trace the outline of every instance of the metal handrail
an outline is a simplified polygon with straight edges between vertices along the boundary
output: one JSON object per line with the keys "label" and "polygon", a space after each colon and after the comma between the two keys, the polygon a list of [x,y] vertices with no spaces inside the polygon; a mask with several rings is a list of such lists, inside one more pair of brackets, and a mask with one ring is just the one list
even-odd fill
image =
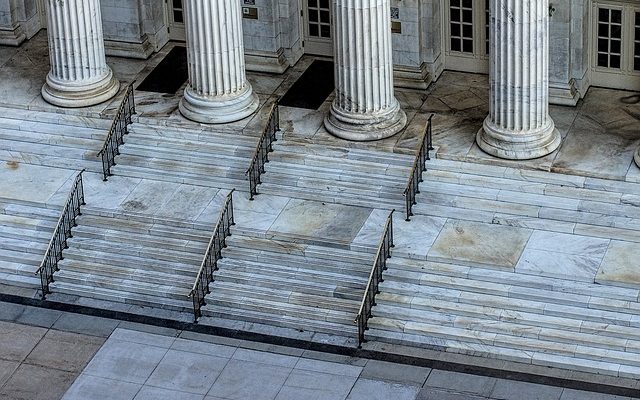
{"label": "metal handrail", "polygon": [[389,215],[386,222],[383,235],[382,236],[376,254],[375,260],[372,267],[369,278],[357,317],[354,322],[358,325],[358,348],[365,341],[365,332],[368,328],[368,320],[372,315],[371,313],[372,307],[376,305],[375,301],[375,297],[379,292],[379,283],[383,282],[382,272],[387,269],[386,260],[391,257],[391,250],[394,246],[393,235],[393,214],[396,210],[392,210]]}
{"label": "metal handrail", "polygon": [[233,193],[236,189],[232,189],[228,194],[215,227],[199,270],[194,284],[188,296],[193,301],[194,320],[196,323],[201,315],[201,307],[205,305],[205,296],[210,293],[209,285],[213,280],[213,273],[218,270],[217,263],[222,257],[222,249],[226,247],[226,237],[231,235],[230,231],[230,227],[235,225],[233,210]]}
{"label": "metal handrail", "polygon": [[416,194],[420,193],[419,189],[419,185],[423,180],[423,174],[426,170],[426,161],[430,159],[430,151],[434,149],[432,139],[432,119],[435,114],[431,114],[428,119],[424,132],[421,139],[419,148],[417,150],[411,172],[403,195],[405,199],[406,221],[410,221],[410,217],[413,215],[412,208],[416,203]]}
{"label": "metal handrail", "polygon": [[106,181],[111,174],[111,167],[116,165],[114,156],[119,155],[119,146],[124,144],[124,135],[128,133],[128,125],[132,123],[132,115],[136,113],[135,106],[134,90],[133,88],[135,81],[127,86],[123,99],[116,113],[108,134],[101,150],[97,155],[102,158],[103,180]]}
{"label": "metal handrail", "polygon": [[272,143],[277,140],[276,137],[276,132],[280,131],[279,118],[279,100],[276,100],[272,106],[270,111],[268,120],[265,128],[256,147],[251,163],[245,174],[248,177],[250,185],[250,200],[254,200],[254,195],[258,194],[257,189],[257,185],[261,183],[260,177],[265,171],[265,165],[268,161],[268,153],[273,151]]}
{"label": "metal handrail", "polygon": [[63,250],[68,248],[67,239],[72,237],[71,228],[77,226],[75,219],[81,214],[80,206],[86,204],[84,200],[84,192],[82,176],[83,168],[76,176],[67,200],[60,216],[44,257],[38,269],[35,274],[40,276],[42,295],[43,301],[50,292],[49,287],[50,283],[54,282],[53,274],[60,269],[58,267],[58,262],[63,259]]}

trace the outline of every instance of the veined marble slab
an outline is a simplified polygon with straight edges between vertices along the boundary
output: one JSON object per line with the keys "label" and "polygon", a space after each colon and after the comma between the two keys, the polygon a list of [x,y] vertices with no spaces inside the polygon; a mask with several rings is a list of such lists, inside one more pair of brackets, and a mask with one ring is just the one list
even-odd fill
{"label": "veined marble slab", "polygon": [[541,231],[534,231],[516,267],[516,272],[521,273],[583,281],[592,282],[603,258],[609,244],[609,240],[569,234]]}
{"label": "veined marble slab", "polygon": [[445,225],[428,254],[428,260],[447,262],[454,262],[472,266],[480,266],[492,268],[512,270],[513,271],[532,233],[529,229],[509,227],[465,221],[448,221]]}
{"label": "veined marble slab", "polygon": [[[61,205],[66,201],[71,183],[71,178],[75,176],[76,171],[70,170],[25,164],[15,161],[0,161],[0,197],[18,202],[22,201],[33,202],[46,203],[50,201],[56,205]],[[57,192],[65,192],[65,196],[55,196]]]}
{"label": "veined marble slab", "polygon": [[292,199],[280,214],[271,227],[270,231],[306,236],[322,237],[333,241],[352,242],[371,213],[371,209],[337,204],[329,204],[306,200]]}
{"label": "veined marble slab", "polygon": [[596,276],[595,281],[602,284],[609,284],[632,287],[640,287],[640,243],[627,242],[612,240]]}

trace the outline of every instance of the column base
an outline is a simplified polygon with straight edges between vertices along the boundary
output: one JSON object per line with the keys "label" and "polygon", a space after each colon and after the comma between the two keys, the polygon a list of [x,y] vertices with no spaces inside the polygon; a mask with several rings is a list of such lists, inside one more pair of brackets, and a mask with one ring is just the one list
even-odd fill
{"label": "column base", "polygon": [[336,104],[337,98],[332,105],[330,113],[325,119],[324,123],[325,127],[330,134],[342,139],[354,141],[369,141],[378,140],[390,137],[401,131],[407,125],[407,118],[405,113],[396,101],[395,106],[383,112],[379,112],[370,114],[361,114],[348,112],[341,109]]}
{"label": "column base", "polygon": [[640,147],[639,147],[636,152],[634,156],[634,159],[636,164],[640,169]]}
{"label": "column base", "polygon": [[64,81],[56,79],[50,72],[47,76],[46,81],[42,88],[41,93],[44,100],[51,104],[62,107],[73,108],[86,107],[98,104],[106,101],[114,97],[118,92],[120,87],[120,83],[113,75],[110,68],[108,74],[103,78],[96,82],[88,84],[78,83],[71,81]]}
{"label": "column base", "polygon": [[190,85],[185,89],[184,95],[179,104],[180,113],[186,118],[194,121],[209,124],[220,124],[234,122],[246,118],[255,112],[259,106],[259,100],[257,95],[253,91],[251,85],[247,82],[246,86],[240,93],[232,95],[212,96],[201,96],[194,92]]}
{"label": "column base", "polygon": [[488,118],[484,120],[483,127],[477,132],[476,141],[479,147],[485,152],[489,154],[500,158],[512,160],[525,160],[539,158],[548,155],[557,149],[561,143],[561,136],[551,118],[548,126],[540,130],[523,133],[515,133],[495,127]]}

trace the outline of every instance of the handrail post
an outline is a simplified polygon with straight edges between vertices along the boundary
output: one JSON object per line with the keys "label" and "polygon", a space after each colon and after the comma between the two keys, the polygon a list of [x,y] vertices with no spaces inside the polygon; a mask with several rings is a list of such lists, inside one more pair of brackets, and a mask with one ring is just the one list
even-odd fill
{"label": "handrail post", "polygon": [[66,202],[59,218],[40,266],[35,274],[39,275],[41,286],[42,296],[43,301],[50,292],[49,284],[54,282],[54,272],[59,271],[58,262],[64,259],[63,254],[63,250],[68,248],[67,240],[72,237],[72,228],[77,226],[76,220],[77,216],[81,215],[81,206],[85,204],[82,174],[86,170],[82,169],[76,176],[72,185]]}
{"label": "handrail post", "polygon": [[268,119],[266,125],[258,142],[251,162],[245,174],[249,180],[250,192],[250,196],[249,200],[253,200],[254,196],[258,194],[257,187],[261,182],[261,174],[265,173],[265,165],[269,160],[268,153],[273,151],[273,142],[277,141],[276,132],[280,130],[278,100],[277,98],[270,110]]}
{"label": "handrail post", "polygon": [[102,148],[98,155],[102,157],[103,177],[103,181],[107,181],[109,176],[111,176],[111,167],[116,165],[115,157],[120,154],[119,150],[119,146],[124,144],[124,135],[128,134],[128,125],[132,123],[132,115],[136,113],[135,108],[135,99],[133,86],[136,81],[132,81],[126,88],[125,93],[114,117],[109,131]]}
{"label": "handrail post", "polygon": [[218,270],[217,263],[222,257],[222,250],[226,245],[226,237],[231,235],[230,227],[235,224],[233,210],[233,193],[236,189],[232,189],[227,196],[215,226],[202,262],[193,286],[188,296],[192,298],[194,318],[194,322],[198,323],[198,318],[202,316],[201,307],[206,305],[205,300],[206,294],[210,294],[210,284],[213,280],[213,273]]}
{"label": "handrail post", "polygon": [[368,328],[368,319],[372,317],[372,309],[376,304],[375,297],[379,292],[379,284],[384,281],[383,277],[383,273],[387,268],[387,259],[391,257],[391,249],[394,245],[393,236],[393,215],[395,209],[390,212],[385,224],[382,236],[379,243],[374,261],[360,307],[359,311],[354,321],[357,325],[358,329],[358,348],[361,348],[362,343],[366,342],[365,332]]}

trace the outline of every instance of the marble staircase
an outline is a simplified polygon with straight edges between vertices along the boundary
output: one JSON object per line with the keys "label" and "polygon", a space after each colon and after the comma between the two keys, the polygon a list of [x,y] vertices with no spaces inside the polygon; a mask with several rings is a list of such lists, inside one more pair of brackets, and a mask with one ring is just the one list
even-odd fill
{"label": "marble staircase", "polygon": [[429,162],[414,211],[417,214],[544,230],[562,233],[570,233],[603,238],[640,242],[640,184],[546,172],[434,159]]}
{"label": "marble staircase", "polygon": [[69,248],[63,252],[65,257],[59,264],[60,271],[56,273],[56,282],[51,285],[52,292],[122,303],[132,304],[190,313],[192,309],[191,301],[188,297],[211,234],[207,226],[137,215],[125,215],[86,206],[77,221],[78,225],[73,231],[74,237],[69,240]]}
{"label": "marble staircase", "polygon": [[85,168],[92,172],[102,172],[101,162],[97,155],[101,148],[111,123],[110,120],[49,112],[25,110],[2,107],[0,111],[0,161],[29,164],[77,170]]}
{"label": "marble staircase", "polygon": [[223,252],[223,258],[218,262],[219,270],[214,274],[215,280],[211,286],[211,293],[206,297],[207,305],[202,308],[203,315],[214,318],[241,321],[304,331],[327,333],[343,337],[356,338],[357,330],[354,321],[360,305],[374,256],[374,249],[362,248],[356,250],[318,239],[311,240],[300,237],[281,235],[267,237],[256,232],[243,231],[239,233],[232,229],[233,235],[227,238],[227,247]]}
{"label": "marble staircase", "polygon": [[223,130],[219,132],[194,130],[183,127],[171,127],[135,122],[129,126],[129,133],[125,139],[125,144],[120,147],[120,155],[116,157],[117,164],[113,170],[114,174],[130,177],[143,178],[227,189],[249,187],[245,174],[251,160],[258,138],[251,135],[238,132],[229,133]]}
{"label": "marble staircase", "polygon": [[333,203],[387,209],[401,209],[404,204],[403,193],[405,189],[413,160],[412,156],[368,150],[333,147],[327,145],[281,140],[274,144],[274,151],[270,156],[270,161],[266,166],[266,172],[262,177],[262,183],[257,190],[262,193]]}
{"label": "marble staircase", "polygon": [[640,378],[640,306],[638,289],[604,286],[553,278],[539,277],[489,269],[392,257],[388,263],[388,267],[367,333],[368,339],[476,356],[486,357],[636,379]]}
{"label": "marble staircase", "polygon": [[40,266],[59,217],[60,210],[50,209],[44,204],[32,202],[17,201],[0,197],[0,284],[10,286],[32,289],[40,289],[40,279],[35,273]]}

